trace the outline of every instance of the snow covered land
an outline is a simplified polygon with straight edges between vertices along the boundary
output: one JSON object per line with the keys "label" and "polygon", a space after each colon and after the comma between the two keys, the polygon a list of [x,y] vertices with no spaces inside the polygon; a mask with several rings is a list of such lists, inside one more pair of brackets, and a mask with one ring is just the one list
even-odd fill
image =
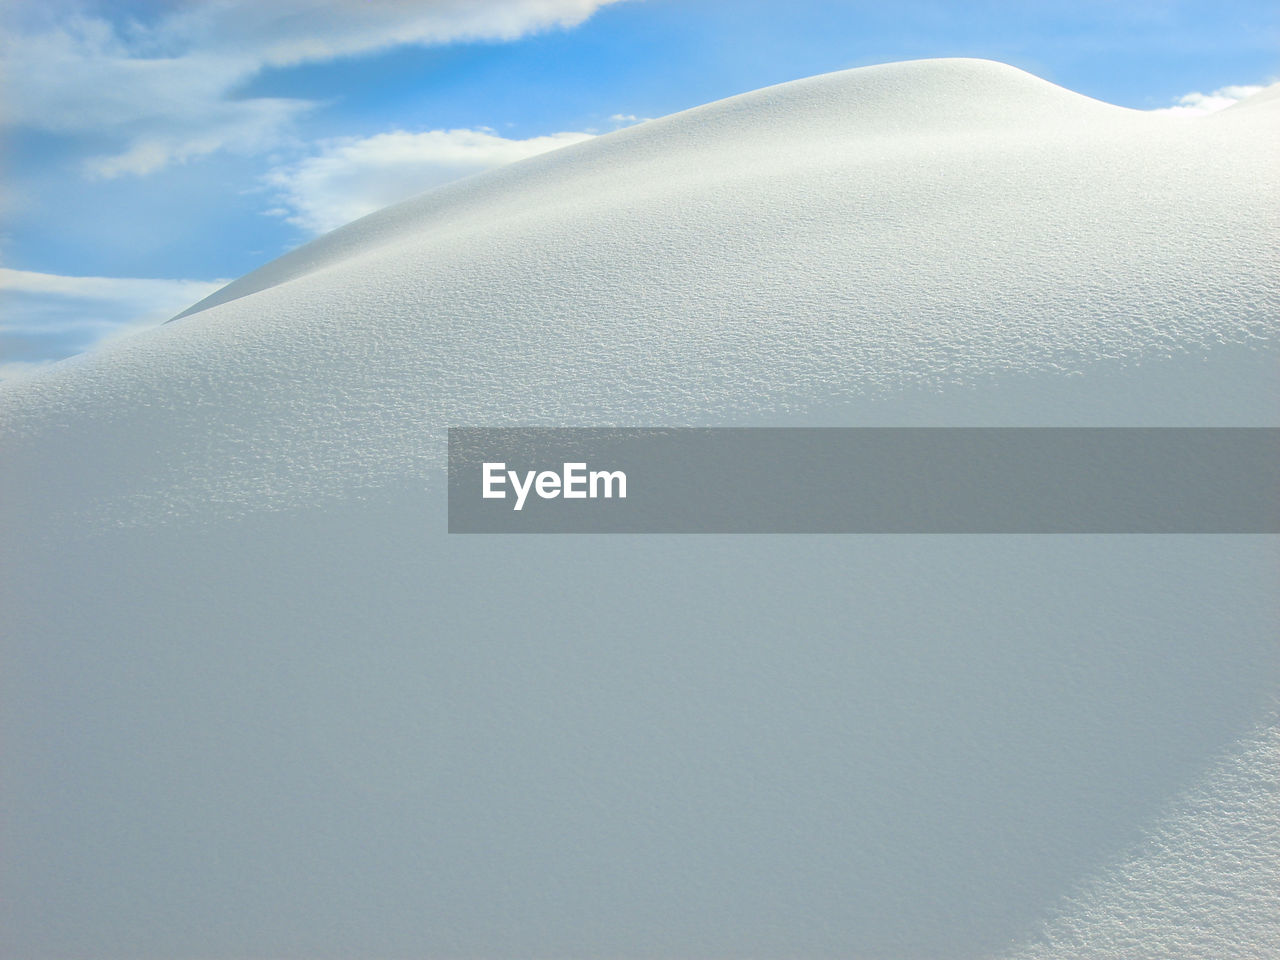
{"label": "snow covered land", "polygon": [[940,59],[857,69],[748,93],[471,177],[354,222],[235,281],[168,324],[0,387],[1,590],[4,957],[813,957],[987,960],[1280,957],[1279,547],[1274,536],[449,536],[445,531],[445,427],[467,425],[1280,426],[1276,338],[1280,324],[1280,98],[1274,87],[1220,113],[1191,119],[1100,104],[996,62]]}

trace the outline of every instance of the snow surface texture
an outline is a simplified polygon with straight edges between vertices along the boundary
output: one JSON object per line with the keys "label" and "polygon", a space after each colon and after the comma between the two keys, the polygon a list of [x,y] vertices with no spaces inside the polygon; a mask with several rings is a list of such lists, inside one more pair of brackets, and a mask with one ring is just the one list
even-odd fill
{"label": "snow surface texture", "polygon": [[1280,680],[1275,537],[447,537],[441,471],[448,424],[1277,425],[1280,100],[1273,89],[1209,118],[1154,116],[1101,104],[996,63],[950,59],[859,69],[756,91],[472,177],[359,220],[234,282],[166,326],[0,388],[4,505],[5,955],[30,957],[243,956],[1261,957],[1280,953],[1274,703]]}
{"label": "snow surface texture", "polygon": [[1215,957],[1225,960],[1280,956],[1280,915],[1277,911],[1277,868],[1280,858],[1280,729],[1274,717],[1246,740],[1238,754],[1212,772],[1182,799],[1161,829],[1134,850],[1132,856],[1086,894],[1068,901],[1060,919],[1049,925],[1042,942],[1015,955],[1026,960],[1109,958]]}

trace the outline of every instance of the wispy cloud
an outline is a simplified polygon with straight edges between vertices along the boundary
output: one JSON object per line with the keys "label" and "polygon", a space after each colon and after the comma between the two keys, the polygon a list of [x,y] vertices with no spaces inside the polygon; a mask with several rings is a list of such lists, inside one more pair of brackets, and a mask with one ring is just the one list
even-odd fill
{"label": "wispy cloud", "polygon": [[0,352],[4,359],[0,379],[11,378],[52,361],[79,353],[100,343],[156,325],[221,287],[227,281],[210,281],[69,276],[0,268],[0,317]]}
{"label": "wispy cloud", "polygon": [[19,379],[30,375],[56,361],[49,359],[36,361],[6,361],[0,360],[0,382]]}
{"label": "wispy cloud", "polygon": [[342,138],[323,142],[315,155],[272,171],[267,181],[279,191],[277,212],[312,233],[323,233],[386,206],[452,180],[592,138],[591,133],[565,132],[521,140],[503,138],[488,130],[461,130],[418,132],[393,131],[366,138]]}
{"label": "wispy cloud", "polygon": [[1210,93],[1192,92],[1179,97],[1174,106],[1156,109],[1152,113],[1183,116],[1200,116],[1216,112],[1231,106],[1265,89],[1265,85],[1233,85],[1220,88]]}
{"label": "wispy cloud", "polygon": [[[48,295],[83,301],[109,301],[135,306],[148,306],[158,309],[167,309],[169,305],[183,301],[180,305],[184,306],[206,295],[224,281],[210,281],[70,276],[12,269],[0,267],[0,292],[7,295],[20,294]],[[10,326],[10,317],[4,324]]]}
{"label": "wispy cloud", "polygon": [[151,20],[111,18],[65,0],[50,3],[6,5],[0,32],[0,70],[22,81],[12,86],[4,104],[3,123],[98,138],[112,145],[84,163],[87,174],[103,177],[150,173],[169,164],[224,150],[251,152],[272,148],[286,133],[293,118],[314,105],[303,100],[237,97],[234,92],[263,69],[321,61],[398,46],[482,39],[510,40],[535,31],[577,25],[610,0],[215,0],[197,0],[160,8],[166,11]]}

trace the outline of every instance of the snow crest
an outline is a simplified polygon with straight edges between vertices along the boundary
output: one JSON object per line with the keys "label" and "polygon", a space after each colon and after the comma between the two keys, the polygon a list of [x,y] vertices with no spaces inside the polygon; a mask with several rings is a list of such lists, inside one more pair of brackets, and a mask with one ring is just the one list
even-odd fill
{"label": "snow crest", "polygon": [[444,531],[444,431],[450,425],[1278,425],[1274,371],[1280,311],[1280,127],[1274,90],[1204,119],[1155,116],[1096,102],[997,63],[950,59],[867,67],[755,91],[475,176],[358,220],[237,280],[165,326],[0,387],[6,803],[4,938],[12,955],[502,956],[987,958],[1264,956],[1273,951],[1280,884],[1275,837],[1274,698],[1280,684],[1275,537],[449,537]]}

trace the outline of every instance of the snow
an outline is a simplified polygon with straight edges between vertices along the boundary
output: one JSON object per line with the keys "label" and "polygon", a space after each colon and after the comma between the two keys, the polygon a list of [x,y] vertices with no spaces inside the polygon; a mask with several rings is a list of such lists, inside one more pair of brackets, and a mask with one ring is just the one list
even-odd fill
{"label": "snow", "polygon": [[1280,953],[1280,922],[1276,908],[1276,864],[1280,862],[1280,833],[1275,828],[1280,819],[1280,729],[1273,714],[1248,735],[1231,758],[1214,766],[1201,782],[1181,796],[1157,828],[1101,878],[1069,900],[1038,941],[1015,955],[1024,960],[1055,958],[1128,958],[1205,957],[1246,960]]}
{"label": "snow", "polygon": [[1280,683],[1274,537],[447,537],[441,471],[449,424],[1276,425],[1275,340],[1280,313],[1276,90],[1204,118],[1167,117],[1103,105],[998,63],[942,59],[858,69],[755,91],[474,176],[356,221],[236,281],[165,326],[0,387],[0,490],[4,491],[5,942],[12,956],[537,956],[1176,957],[1265,955],[1277,934],[1280,860],[1237,857],[1249,838],[1276,834],[1273,699]]}

